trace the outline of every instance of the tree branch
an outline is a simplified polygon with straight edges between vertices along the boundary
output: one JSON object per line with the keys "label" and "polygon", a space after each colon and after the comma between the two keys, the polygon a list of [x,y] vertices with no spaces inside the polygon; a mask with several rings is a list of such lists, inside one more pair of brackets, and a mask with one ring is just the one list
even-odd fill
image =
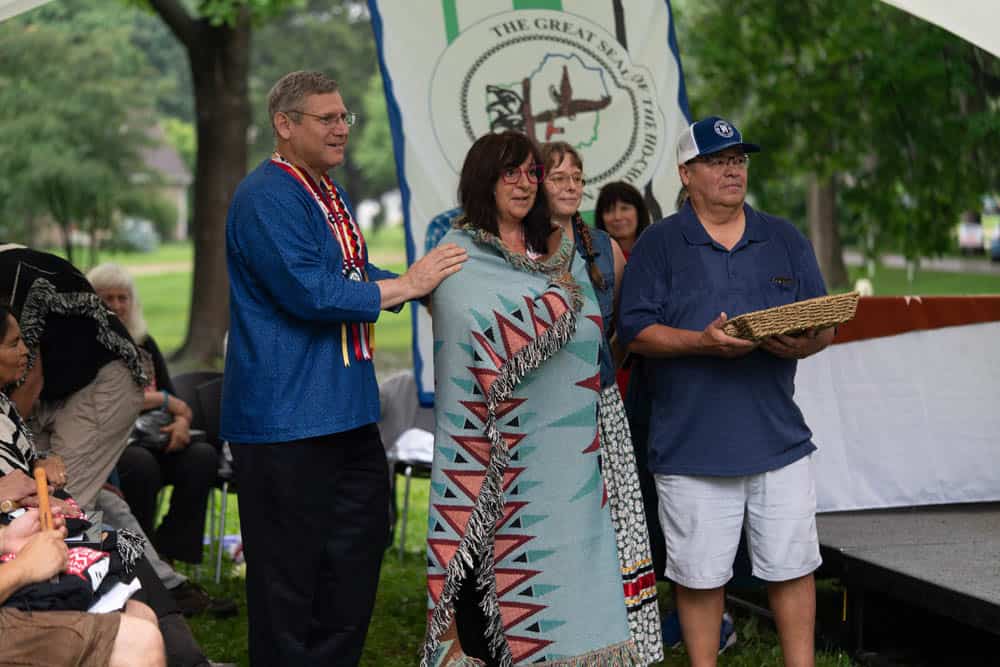
{"label": "tree branch", "polygon": [[197,23],[183,6],[180,0],[148,0],[150,5],[170,29],[176,37],[189,51],[196,42]]}

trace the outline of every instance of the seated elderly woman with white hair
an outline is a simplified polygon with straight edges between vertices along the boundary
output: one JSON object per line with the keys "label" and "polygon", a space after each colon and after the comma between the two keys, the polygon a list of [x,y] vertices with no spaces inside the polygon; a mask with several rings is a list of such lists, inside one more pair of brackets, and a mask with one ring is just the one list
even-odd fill
{"label": "seated elderly woman with white hair", "polygon": [[[145,389],[143,414],[158,410],[166,413],[163,420],[168,422],[159,429],[164,437],[161,449],[134,444],[126,448],[118,463],[121,489],[136,518],[163,558],[198,563],[202,561],[202,538],[208,496],[216,477],[218,466],[218,453],[210,443],[192,440],[189,431],[192,414],[190,407],[175,395],[165,360],[155,341],[148,333],[133,280],[123,267],[107,262],[92,269],[86,276],[99,296],[124,324],[139,348],[151,382]],[[173,484],[169,510],[158,527],[154,530],[158,492],[165,484]]]}

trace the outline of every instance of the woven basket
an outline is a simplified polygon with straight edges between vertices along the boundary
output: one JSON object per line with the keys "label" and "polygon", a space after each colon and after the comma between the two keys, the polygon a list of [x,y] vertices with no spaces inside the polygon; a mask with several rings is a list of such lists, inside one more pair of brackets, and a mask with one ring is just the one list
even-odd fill
{"label": "woven basket", "polygon": [[776,307],[747,313],[728,320],[723,326],[725,333],[731,336],[748,340],[759,340],[770,336],[796,333],[814,328],[824,328],[837,325],[850,320],[855,316],[859,295],[858,291],[848,293],[814,298]]}

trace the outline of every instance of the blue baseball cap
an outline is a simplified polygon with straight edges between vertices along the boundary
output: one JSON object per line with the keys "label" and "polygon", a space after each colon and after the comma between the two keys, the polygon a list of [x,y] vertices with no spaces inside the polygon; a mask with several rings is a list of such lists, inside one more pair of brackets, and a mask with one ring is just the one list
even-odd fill
{"label": "blue baseball cap", "polygon": [[696,157],[716,153],[731,147],[738,146],[746,153],[761,151],[759,145],[743,142],[742,136],[736,127],[726,120],[716,116],[711,116],[691,124],[679,137],[677,145],[677,158],[678,164],[684,164]]}

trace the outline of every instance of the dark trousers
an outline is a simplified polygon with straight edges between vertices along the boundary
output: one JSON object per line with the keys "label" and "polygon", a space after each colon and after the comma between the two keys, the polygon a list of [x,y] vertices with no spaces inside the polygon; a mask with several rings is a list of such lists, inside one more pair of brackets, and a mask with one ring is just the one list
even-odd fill
{"label": "dark trousers", "polygon": [[372,612],[388,527],[388,468],[377,426],[372,424],[347,432],[283,443],[233,445],[244,553],[247,563],[247,600],[250,663],[255,667],[345,667],[358,665]]}
{"label": "dark trousers", "polygon": [[[202,562],[204,529],[208,496],[216,479],[219,465],[219,454],[211,444],[203,441],[192,441],[184,450],[170,453],[155,452],[142,446],[134,445],[126,447],[118,463],[121,490],[134,515],[162,557],[196,563]],[[169,509],[158,529],[154,530],[158,493],[165,484],[173,484]]]}

